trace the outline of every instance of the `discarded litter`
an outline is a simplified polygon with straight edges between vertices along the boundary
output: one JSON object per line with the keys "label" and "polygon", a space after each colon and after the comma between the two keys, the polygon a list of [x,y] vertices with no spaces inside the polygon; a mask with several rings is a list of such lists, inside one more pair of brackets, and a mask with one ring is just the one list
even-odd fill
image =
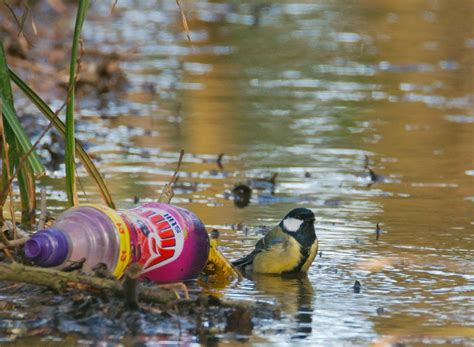
{"label": "discarded litter", "polygon": [[104,263],[116,278],[120,278],[129,264],[133,262],[140,264],[143,268],[141,276],[157,283],[177,282],[198,277],[207,262],[210,247],[208,234],[203,224],[195,214],[183,208],[163,203],[147,203],[128,210],[118,211],[99,205],[84,205],[67,210],[59,216],[51,227],[38,231],[26,243],[24,247],[25,256],[35,264],[44,267],[63,266],[71,262],[84,261],[82,271],[91,272],[96,265]]}

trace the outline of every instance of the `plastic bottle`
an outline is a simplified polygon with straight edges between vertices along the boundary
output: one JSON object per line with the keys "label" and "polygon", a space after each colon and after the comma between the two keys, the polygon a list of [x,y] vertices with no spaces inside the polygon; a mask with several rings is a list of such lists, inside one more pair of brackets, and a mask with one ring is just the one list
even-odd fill
{"label": "plastic bottle", "polygon": [[183,208],[161,203],[147,203],[129,210],[117,211],[98,205],[84,205],[67,210],[59,216],[51,227],[37,232],[25,243],[24,250],[26,257],[39,266],[48,267],[59,266],[68,262],[84,260],[82,270],[89,273],[98,263],[104,263],[116,278],[121,278],[129,262],[136,262],[143,266],[142,276],[158,283],[175,282],[197,277],[207,262],[209,250],[209,238],[204,226],[197,216]]}

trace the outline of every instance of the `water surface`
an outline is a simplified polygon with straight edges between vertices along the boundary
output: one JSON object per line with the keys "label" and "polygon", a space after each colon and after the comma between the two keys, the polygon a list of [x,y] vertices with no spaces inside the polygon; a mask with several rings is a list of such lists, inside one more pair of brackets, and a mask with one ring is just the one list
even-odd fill
{"label": "water surface", "polygon": [[[123,208],[131,206],[136,195],[142,201],[156,199],[173,172],[180,148],[186,151],[174,202],[197,213],[208,227],[220,230],[222,252],[232,260],[250,251],[260,235],[258,226],[273,226],[294,206],[310,207],[317,216],[316,225],[321,252],[304,280],[262,276],[213,291],[227,299],[260,300],[281,305],[281,321],[259,321],[249,342],[335,346],[387,343],[461,345],[474,344],[474,175],[473,52],[473,1],[332,1],[197,1],[184,3],[193,44],[188,43],[174,1],[149,2],[120,1],[114,15],[109,16],[109,4],[95,2],[84,31],[85,42],[123,55],[122,66],[130,83],[126,93],[102,96],[102,100],[84,97],[79,102],[81,117],[77,129],[105,176],[117,204]],[[269,177],[278,172],[274,194],[269,190],[255,191],[247,208],[236,208],[228,194],[236,184],[254,178]],[[61,177],[47,180],[50,205],[61,209],[64,199]],[[91,202],[99,199],[90,181],[81,179]],[[364,163],[367,154],[370,168],[383,177],[380,182],[372,182]],[[223,171],[215,164],[218,154],[223,153]],[[357,279],[362,285],[360,293],[354,293],[353,284]],[[377,242],[375,232],[377,222],[383,230]]]}

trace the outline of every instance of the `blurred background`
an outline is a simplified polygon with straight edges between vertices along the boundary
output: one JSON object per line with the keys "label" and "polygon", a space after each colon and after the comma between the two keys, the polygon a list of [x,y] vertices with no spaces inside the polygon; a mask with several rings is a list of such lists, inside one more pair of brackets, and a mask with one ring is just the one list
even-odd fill
{"label": "blurred background", "polygon": [[[426,344],[459,345],[474,343],[474,132],[473,94],[474,2],[470,0],[288,1],[180,1],[189,26],[190,44],[175,1],[119,1],[111,12],[113,2],[93,1],[83,29],[84,50],[77,100],[77,133],[105,177],[116,202],[122,209],[157,197],[175,169],[181,148],[185,154],[173,202],[194,211],[209,228],[221,231],[221,249],[232,260],[251,250],[266,226],[271,228],[294,206],[305,206],[314,210],[321,253],[305,279],[258,278],[208,290],[229,299],[260,300],[281,305],[283,314],[277,322],[260,319],[249,342],[304,343],[309,345]],[[65,98],[75,3],[53,0],[36,2],[30,12],[35,21],[25,24],[25,36],[5,42],[10,65],[54,107],[59,107]],[[65,207],[62,143],[54,134],[41,143],[41,153],[50,170],[42,185],[46,187],[49,209],[60,211]],[[27,100],[16,100],[23,123],[34,140],[46,123]],[[253,190],[247,206],[235,206],[233,190],[238,183],[247,185]],[[80,169],[83,201],[101,201],[93,185]],[[11,38],[16,29],[7,9],[0,12],[2,33]],[[360,293],[353,292],[356,279],[362,284]],[[376,223],[383,230],[376,241]]]}

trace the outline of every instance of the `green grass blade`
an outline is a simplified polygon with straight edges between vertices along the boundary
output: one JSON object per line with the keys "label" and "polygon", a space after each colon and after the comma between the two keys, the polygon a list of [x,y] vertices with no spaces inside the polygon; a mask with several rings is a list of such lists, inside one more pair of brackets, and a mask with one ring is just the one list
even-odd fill
{"label": "green grass blade", "polygon": [[0,203],[3,207],[6,197],[3,193],[10,183],[7,177],[12,176],[14,169],[18,171],[18,180],[22,209],[22,221],[25,225],[30,226],[35,223],[36,192],[35,191],[35,175],[41,176],[45,170],[34,151],[29,154],[24,165],[20,168],[20,158],[30,152],[32,146],[19,120],[14,107],[13,96],[3,43],[0,40],[0,99],[2,99],[2,112],[1,114],[3,126],[3,135],[7,141],[9,146],[9,154],[3,153],[2,160],[6,159],[5,155],[7,155],[10,163],[10,172],[7,174],[6,170],[2,169],[2,194]]}
{"label": "green grass blade", "polygon": [[[65,137],[65,125],[48,106],[45,101],[38,96],[22,79],[11,70],[9,70],[10,78],[19,88],[36,106],[43,114],[48,119],[52,122],[54,126],[63,137]],[[111,195],[102,177],[91,159],[80,143],[80,142],[76,140],[76,153],[90,176],[96,183],[103,198],[105,203],[112,208],[116,208]]]}
{"label": "green grass blade", "polygon": [[[14,107],[13,96],[11,87],[9,74],[2,42],[0,40],[0,94],[3,100],[3,112],[6,122],[13,132],[19,146],[19,154],[21,155],[26,153],[30,150],[32,146],[29,139],[20,123]],[[29,156],[27,160],[35,176],[40,176],[44,174],[45,170],[34,150]]]}
{"label": "green grass blade", "polygon": [[9,78],[8,73],[8,69],[5,52],[3,45],[3,41],[0,39],[0,95],[3,100],[3,105],[9,105],[13,110],[14,106],[13,99],[13,95]]}
{"label": "green grass blade", "polygon": [[76,182],[75,171],[76,173],[75,162],[75,142],[74,119],[75,84],[76,80],[76,73],[78,54],[80,42],[80,35],[87,10],[89,4],[89,0],[80,0],[77,13],[74,33],[72,45],[69,77],[68,96],[66,111],[66,122],[65,155],[66,177],[66,191],[70,205],[77,206],[78,202]]}
{"label": "green grass blade", "polygon": [[[2,170],[2,175],[0,181],[0,192],[4,191],[4,187],[8,184],[8,177],[6,168],[4,155],[5,155],[4,141],[3,136],[4,136],[3,119],[2,115],[3,113],[3,99],[4,98],[0,97],[0,141],[1,139],[0,146],[1,150]],[[1,201],[0,202],[0,222],[4,221],[3,211],[4,203],[2,197],[0,196]]]}
{"label": "green grass blade", "polygon": [[[12,130],[17,141],[19,148],[20,152],[20,156],[26,153],[31,149],[32,145],[29,139],[21,125],[20,121],[8,103],[4,103],[3,108],[3,113],[6,121]],[[41,163],[36,153],[33,151],[27,159],[27,161],[36,177],[42,176],[44,174],[45,170],[44,166]]]}
{"label": "green grass blade", "polygon": [[35,224],[36,195],[36,184],[34,176],[31,169],[28,168],[28,164],[25,164],[20,170],[18,174],[18,181],[20,189],[21,205],[21,221],[23,225],[29,228]]}
{"label": "green grass blade", "polygon": [[[2,159],[3,160],[2,171],[2,188],[0,196],[0,206],[4,207],[9,191],[8,187],[12,183],[10,178],[14,173],[14,169],[18,170],[18,185],[20,193],[20,197],[22,216],[22,222],[24,225],[29,227],[35,223],[35,215],[34,213],[36,206],[35,179],[32,170],[27,162],[20,168],[20,147],[13,131],[7,123],[3,122],[3,136],[5,136],[6,143],[8,143],[8,152],[4,146],[3,148]],[[9,164],[8,168],[5,164],[7,161],[7,155]]]}

